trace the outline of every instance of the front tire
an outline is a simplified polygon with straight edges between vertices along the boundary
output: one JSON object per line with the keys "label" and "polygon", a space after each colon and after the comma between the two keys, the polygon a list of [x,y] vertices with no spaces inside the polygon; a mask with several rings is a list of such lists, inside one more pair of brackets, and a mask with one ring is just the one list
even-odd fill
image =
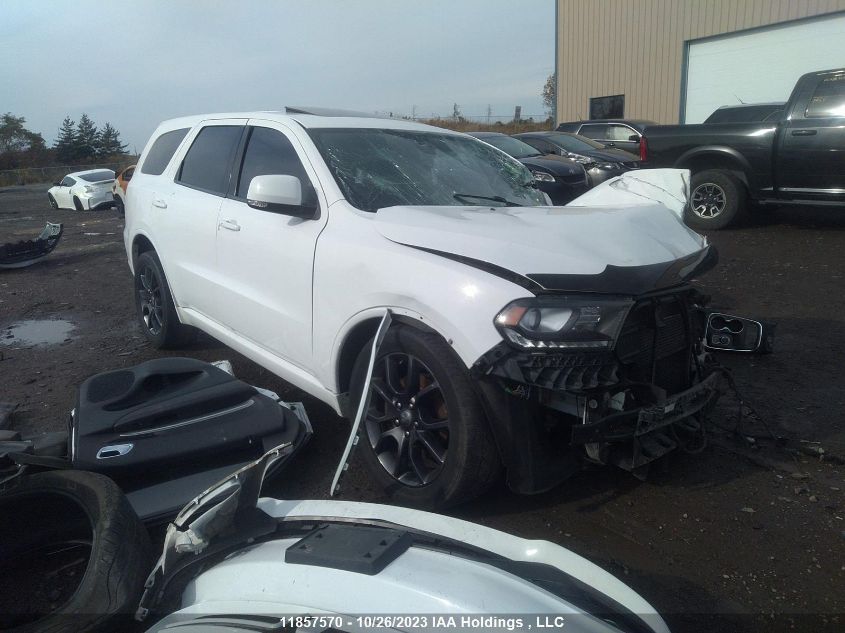
{"label": "front tire", "polygon": [[685,212],[685,221],[692,228],[707,230],[719,230],[734,224],[741,220],[746,213],[747,193],[743,183],[729,173],[719,170],[705,170],[692,175],[690,202]]}
{"label": "front tire", "polygon": [[[378,483],[392,500],[402,504],[431,509],[444,508],[478,496],[496,480],[501,469],[498,453],[485,415],[466,368],[448,344],[439,336],[399,324],[388,332],[377,355],[370,391],[370,401],[359,431],[358,445],[364,462]],[[360,351],[354,366],[350,390],[352,402],[357,403],[365,380],[372,342]]]}
{"label": "front tire", "polygon": [[159,259],[154,251],[148,251],[140,254],[135,263],[135,287],[136,313],[141,327],[148,341],[157,349],[163,349],[180,347],[190,343],[193,339],[195,332],[192,327],[181,324],[177,315],[174,302]]}

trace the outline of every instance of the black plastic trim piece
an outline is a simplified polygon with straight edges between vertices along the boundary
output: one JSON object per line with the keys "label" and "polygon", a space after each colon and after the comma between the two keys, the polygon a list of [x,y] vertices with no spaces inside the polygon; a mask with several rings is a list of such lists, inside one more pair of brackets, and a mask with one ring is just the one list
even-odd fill
{"label": "black plastic trim piece", "polygon": [[718,253],[715,247],[711,245],[680,259],[641,266],[623,266],[607,265],[603,272],[593,275],[553,274],[530,274],[526,276],[548,291],[587,292],[605,294],[642,295],[653,291],[678,285],[713,268],[718,262]]}
{"label": "black plastic trim piece", "polygon": [[412,545],[413,539],[407,531],[364,526],[323,524],[285,550],[285,562],[289,564],[299,564],[343,570],[368,575],[376,575],[405,552]]}

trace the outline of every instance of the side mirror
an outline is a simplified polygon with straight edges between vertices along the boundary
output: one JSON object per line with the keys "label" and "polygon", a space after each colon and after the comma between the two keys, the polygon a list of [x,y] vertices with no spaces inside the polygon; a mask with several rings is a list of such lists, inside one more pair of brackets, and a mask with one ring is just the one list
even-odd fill
{"label": "side mirror", "polygon": [[638,135],[634,134],[635,135],[631,135],[628,137],[628,141],[639,143],[640,139],[640,138]]}
{"label": "side mirror", "polygon": [[317,204],[303,201],[303,188],[300,179],[294,176],[286,175],[261,175],[253,178],[250,183],[247,194],[247,203],[250,207],[261,210],[310,219],[314,218],[317,210]]}
{"label": "side mirror", "polygon": [[63,186],[61,182],[62,181],[58,181],[53,183],[54,186]]}
{"label": "side mirror", "polygon": [[705,335],[705,346],[712,350],[743,352],[755,352],[761,354],[773,352],[774,325],[742,317],[715,312],[711,312],[707,316]]}

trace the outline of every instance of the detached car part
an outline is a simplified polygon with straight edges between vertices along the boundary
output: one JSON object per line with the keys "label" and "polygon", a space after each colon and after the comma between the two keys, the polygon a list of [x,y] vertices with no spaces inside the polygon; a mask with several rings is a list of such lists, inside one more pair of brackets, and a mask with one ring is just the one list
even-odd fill
{"label": "detached car part", "polygon": [[161,358],[125,369],[98,374],[82,382],[67,433],[53,433],[30,438],[10,437],[0,443],[0,471],[4,465],[8,477],[18,476],[20,469],[78,469],[107,474],[119,484],[135,510],[144,522],[156,522],[174,515],[187,500],[273,446],[285,443],[284,460],[275,461],[277,467],[308,441],[313,431],[301,403],[286,403],[243,382],[214,365],[189,358]]}
{"label": "detached car part", "polygon": [[[434,623],[434,617],[497,612],[525,618],[552,613],[563,617],[566,629],[579,632],[669,633],[666,625],[650,604],[613,576],[570,551],[546,541],[526,540],[454,518],[393,506],[337,501],[288,501],[259,497],[262,476],[279,457],[280,446],[213,487],[188,504],[168,527],[161,557],[148,579],[137,617],[146,620],[165,616],[148,630],[152,633],[220,626],[238,632],[290,625],[291,617],[311,613],[320,629],[363,631],[374,626],[391,630],[443,630]],[[368,623],[363,615],[412,614],[427,614],[419,618],[393,618],[382,626]]]}
{"label": "detached car part", "polygon": [[709,349],[716,351],[728,351],[767,354],[773,352],[775,324],[718,312],[707,312],[706,317],[706,325],[705,346]]}
{"label": "detached car part", "polygon": [[58,244],[63,234],[63,224],[48,223],[36,239],[3,244],[0,248],[0,269],[22,268],[31,265],[44,258],[53,251]]}

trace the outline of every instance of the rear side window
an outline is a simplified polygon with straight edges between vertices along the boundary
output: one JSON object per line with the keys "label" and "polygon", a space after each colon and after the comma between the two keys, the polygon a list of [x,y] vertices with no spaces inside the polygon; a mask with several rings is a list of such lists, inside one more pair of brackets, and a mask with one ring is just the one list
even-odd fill
{"label": "rear side window", "polygon": [[298,177],[302,183],[304,191],[310,181],[294,148],[288,138],[277,130],[261,127],[256,127],[252,129],[244,156],[236,193],[237,198],[245,199],[252,178],[261,175],[290,175]]}
{"label": "rear side window", "polygon": [[231,162],[241,137],[243,126],[207,126],[200,131],[183,160],[177,179],[181,184],[215,194],[224,195],[228,188]]}
{"label": "rear side window", "polygon": [[170,161],[179,145],[186,135],[190,128],[184,128],[171,131],[163,134],[156,139],[147,155],[141,168],[141,172],[145,174],[156,175],[162,174]]}
{"label": "rear side window", "polygon": [[829,117],[845,117],[845,73],[825,78],[819,84],[809,103],[804,116],[808,118]]}
{"label": "rear side window", "polygon": [[581,127],[579,134],[586,136],[593,139],[606,139],[607,129],[606,124],[588,124]]}

